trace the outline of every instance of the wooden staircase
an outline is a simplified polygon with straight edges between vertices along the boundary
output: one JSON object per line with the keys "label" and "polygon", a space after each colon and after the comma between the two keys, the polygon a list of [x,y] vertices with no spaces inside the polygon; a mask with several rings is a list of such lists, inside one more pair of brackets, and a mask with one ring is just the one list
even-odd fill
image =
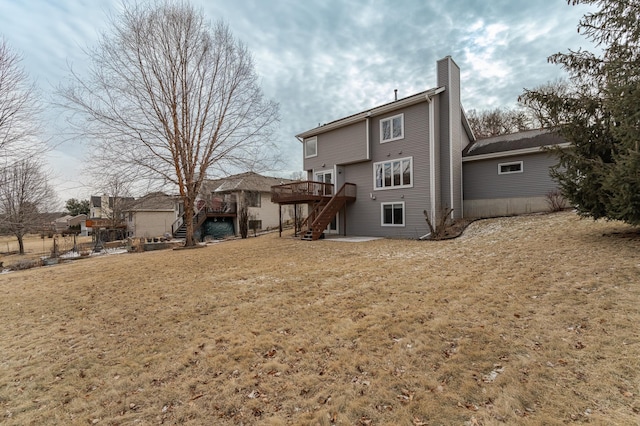
{"label": "wooden staircase", "polygon": [[345,183],[336,194],[327,200],[323,200],[317,203],[312,211],[309,215],[306,220],[308,223],[309,218],[314,218],[313,221],[306,232],[301,239],[311,241],[317,240],[322,237],[324,231],[334,218],[339,211],[346,205],[347,202],[356,198],[353,196],[347,195],[347,188],[354,185]]}
{"label": "wooden staircase", "polygon": [[[202,208],[195,212],[193,218],[194,229],[198,229],[204,222],[207,218],[206,209]],[[186,226],[187,224],[183,214],[182,222],[175,230],[173,225],[172,228],[173,237],[177,239],[186,239]]]}

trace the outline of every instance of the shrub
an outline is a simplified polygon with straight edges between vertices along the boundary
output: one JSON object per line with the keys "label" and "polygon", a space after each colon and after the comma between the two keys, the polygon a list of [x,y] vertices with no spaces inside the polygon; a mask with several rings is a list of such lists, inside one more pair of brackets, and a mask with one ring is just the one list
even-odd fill
{"label": "shrub", "polygon": [[41,260],[36,260],[22,259],[11,265],[9,269],[16,271],[29,269],[32,268],[36,267],[41,266]]}
{"label": "shrub", "polygon": [[566,209],[566,201],[559,190],[555,189],[556,190],[549,191],[546,195],[546,200],[549,206],[550,212],[557,212]]}

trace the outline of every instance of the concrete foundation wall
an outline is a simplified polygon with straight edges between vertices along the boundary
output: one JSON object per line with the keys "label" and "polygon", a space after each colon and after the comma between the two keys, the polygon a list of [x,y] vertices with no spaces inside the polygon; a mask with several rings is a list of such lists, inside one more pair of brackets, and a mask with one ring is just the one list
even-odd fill
{"label": "concrete foundation wall", "polygon": [[464,217],[469,218],[483,218],[523,214],[530,213],[551,211],[546,197],[541,197],[502,198],[494,199],[470,200],[464,200]]}

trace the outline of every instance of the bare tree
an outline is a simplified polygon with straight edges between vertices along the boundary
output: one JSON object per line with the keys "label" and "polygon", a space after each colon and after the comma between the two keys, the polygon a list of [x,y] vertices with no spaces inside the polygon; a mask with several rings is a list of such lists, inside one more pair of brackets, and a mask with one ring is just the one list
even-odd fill
{"label": "bare tree", "polygon": [[2,169],[0,173],[0,219],[3,223],[3,227],[11,232],[18,240],[20,254],[24,254],[23,236],[37,228],[39,213],[46,211],[55,199],[54,193],[48,182],[49,178],[43,166],[38,160],[28,158],[16,162],[9,166]]}
{"label": "bare tree", "polygon": [[[12,51],[4,39],[0,39],[0,157],[7,161],[15,161],[18,154],[22,155],[29,152],[36,145],[34,141],[39,129],[38,123],[34,118],[41,111],[35,97],[34,87],[29,81],[27,74],[20,65],[21,57],[16,53]],[[18,143],[21,148],[17,150]]]}
{"label": "bare tree", "polygon": [[307,173],[303,171],[294,171],[296,172],[292,172],[290,176],[290,179],[299,181],[303,181],[307,179]]}
{"label": "bare tree", "polygon": [[[105,200],[102,201],[101,209],[103,218],[108,220],[110,227],[114,229],[124,224],[124,212],[134,200],[130,190],[132,183],[119,174],[109,174],[104,176],[98,191],[106,195]],[[107,205],[103,205],[106,200]]]}
{"label": "bare tree", "polygon": [[74,74],[72,85],[60,91],[66,105],[76,112],[82,134],[97,142],[94,150],[104,166],[125,174],[138,173],[146,179],[156,179],[176,185],[184,202],[187,233],[185,245],[195,245],[193,223],[194,205],[203,181],[210,169],[254,169],[274,153],[275,149],[263,149],[269,142],[278,118],[278,105],[265,99],[259,85],[252,58],[245,45],[235,39],[226,24],[220,21],[211,26],[201,12],[184,2],[163,1],[138,5],[125,5],[121,15],[111,21],[111,31],[103,34],[97,47],[87,52],[92,63],[87,77]]}
{"label": "bare tree", "polygon": [[518,132],[532,128],[533,124],[531,119],[525,111],[516,109],[504,109],[496,108],[496,109],[477,112],[476,110],[471,110],[466,114],[471,128],[475,136],[480,139],[489,137]]}
{"label": "bare tree", "polygon": [[534,89],[524,89],[523,94],[518,97],[518,102],[527,112],[538,127],[556,127],[563,124],[573,119],[563,112],[563,103],[555,100],[568,98],[569,94],[574,90],[570,82],[560,79],[535,87]]}

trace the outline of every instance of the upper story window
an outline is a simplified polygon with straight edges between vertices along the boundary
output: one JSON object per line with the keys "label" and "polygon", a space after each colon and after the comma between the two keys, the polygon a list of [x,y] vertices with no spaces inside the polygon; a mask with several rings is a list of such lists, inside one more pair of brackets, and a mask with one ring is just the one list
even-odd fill
{"label": "upper story window", "polygon": [[261,193],[257,191],[249,191],[245,193],[245,197],[247,207],[261,207]]}
{"label": "upper story window", "polygon": [[384,143],[404,138],[404,114],[399,114],[394,116],[383,119],[380,120],[380,143]]}
{"label": "upper story window", "polygon": [[499,175],[506,174],[519,173],[523,173],[523,161],[518,161],[514,162],[504,163],[499,163],[498,166],[498,173]]}
{"label": "upper story window", "polygon": [[313,138],[306,139],[304,142],[304,154],[305,158],[316,157],[317,155],[317,137],[313,137]]}
{"label": "upper story window", "polygon": [[412,157],[382,162],[374,163],[374,187],[376,190],[383,189],[404,188],[413,186],[413,178]]}

